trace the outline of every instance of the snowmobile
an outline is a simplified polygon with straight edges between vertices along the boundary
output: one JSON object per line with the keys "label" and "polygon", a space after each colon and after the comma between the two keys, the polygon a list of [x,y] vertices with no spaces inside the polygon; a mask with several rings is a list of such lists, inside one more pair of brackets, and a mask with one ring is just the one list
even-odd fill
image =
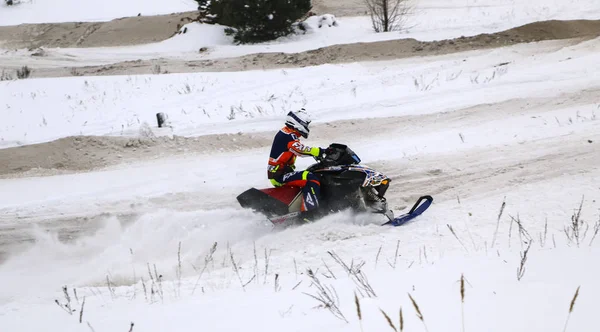
{"label": "snowmobile", "polygon": [[[418,216],[428,209],[434,199],[430,195],[421,196],[409,211],[395,218],[393,211],[389,209],[385,194],[392,180],[385,175],[369,167],[360,164],[361,160],[354,151],[344,144],[333,143],[328,146],[328,153],[323,157],[314,157],[317,162],[306,169],[318,176],[321,184],[321,195],[319,209],[320,217],[333,213],[349,209],[355,212],[370,212],[384,215],[388,219],[383,225],[400,226],[405,224]],[[300,187],[294,186],[282,186],[278,187],[261,189],[251,188],[238,195],[237,200],[243,208],[248,208],[263,214],[275,225],[298,224],[302,200],[302,192]]]}

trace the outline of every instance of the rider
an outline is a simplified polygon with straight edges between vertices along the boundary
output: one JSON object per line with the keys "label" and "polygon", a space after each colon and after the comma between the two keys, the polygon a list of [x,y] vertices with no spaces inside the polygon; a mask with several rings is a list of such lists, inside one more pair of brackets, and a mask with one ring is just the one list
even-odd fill
{"label": "rider", "polygon": [[301,207],[301,217],[306,221],[311,221],[316,215],[317,208],[319,207],[320,189],[319,177],[308,171],[295,171],[295,161],[297,156],[304,157],[312,156],[315,157],[322,157],[326,149],[315,147],[306,146],[300,142],[299,137],[308,138],[311,119],[304,108],[297,111],[290,111],[287,115],[285,125],[276,135],[273,142],[268,163],[268,178],[275,187],[286,185],[301,187],[303,192],[303,199]]}

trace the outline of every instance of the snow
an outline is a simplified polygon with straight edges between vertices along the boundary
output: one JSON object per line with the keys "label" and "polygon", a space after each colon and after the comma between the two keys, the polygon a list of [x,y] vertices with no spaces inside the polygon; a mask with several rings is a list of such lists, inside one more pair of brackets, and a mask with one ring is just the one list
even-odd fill
{"label": "snow", "polygon": [[[309,143],[323,146],[335,140],[349,144],[366,163],[393,177],[388,199],[398,212],[417,195],[433,194],[435,202],[416,222],[397,228],[381,227],[375,217],[342,212],[309,225],[275,232],[261,216],[238,208],[234,197],[247,187],[268,185],[263,177],[268,146],[236,151],[201,153],[115,166],[96,171],[48,176],[0,179],[0,244],[12,253],[0,266],[0,325],[3,331],[62,330],[129,331],[389,331],[382,309],[398,330],[401,308],[405,331],[596,331],[596,304],[600,291],[599,239],[600,171],[596,144],[600,141],[598,64],[599,39],[584,41],[551,41],[435,57],[247,72],[34,79],[0,82],[1,113],[0,148],[30,144],[78,134],[135,136],[144,123],[154,124],[156,112],[168,113],[175,134],[193,136],[220,133],[276,132],[287,110],[305,106],[314,116],[316,126]],[[467,2],[467,7],[458,7],[458,1],[428,2],[431,8],[476,12],[480,29],[505,14],[510,2]],[[543,2],[528,1],[514,5],[548,8],[527,14],[527,19],[598,12],[593,3]],[[306,269],[337,294],[336,304],[348,322],[338,318],[308,295],[318,295]],[[376,296],[369,296],[366,290],[332,258],[335,253],[350,267],[360,266]],[[584,224],[579,245],[569,240],[569,225],[581,202]],[[214,30],[201,43],[230,47]],[[61,287],[67,286],[73,313],[58,305],[66,303]],[[530,243],[523,275],[519,274],[523,255]],[[424,318],[420,321],[409,295],[416,301]],[[350,19],[339,20],[341,25],[324,31],[339,31]],[[289,41],[290,49],[304,47],[300,41]],[[190,36],[180,35],[164,43],[175,43]],[[360,304],[362,321],[357,318],[355,296]],[[461,298],[461,275],[464,279],[464,302]],[[30,236],[36,243],[20,243]],[[299,159],[299,168],[311,162]]]}
{"label": "snow", "polygon": [[[588,88],[597,88],[600,65],[596,58],[600,47],[600,38],[572,46],[563,41],[552,41],[531,45],[519,45],[503,49],[470,52],[437,57],[354,64],[328,65],[296,69],[218,73],[66,78],[0,82],[6,89],[0,90],[6,122],[0,125],[0,147],[37,143],[72,135],[137,135],[141,123],[155,124],[155,113],[164,112],[170,117],[174,134],[190,136],[204,134],[274,130],[289,110],[305,107],[316,115],[315,123],[367,117],[403,116],[443,112],[485,103],[500,102],[515,98],[547,97]],[[589,106],[578,109],[581,115],[591,116],[596,107],[591,101]],[[567,108],[552,116],[563,118],[575,115],[575,110]],[[530,131],[525,138],[544,137],[544,131]],[[47,105],[62,105],[58,108],[48,108]]]}
{"label": "snow", "polygon": [[119,18],[141,15],[145,16],[167,14],[197,10],[198,6],[197,2],[193,0],[176,0],[172,1],[162,0],[145,1],[141,0],[128,0],[124,1],[112,0],[105,1],[83,0],[21,0],[13,6],[6,6],[3,0],[0,6],[0,26],[6,26],[30,23],[86,22],[107,21]]}
{"label": "snow", "polygon": [[[380,41],[409,38],[425,41],[439,40],[501,31],[540,20],[579,19],[597,19],[600,15],[600,5],[594,0],[571,1],[555,0],[550,3],[545,2],[504,0],[500,1],[480,1],[465,7],[465,2],[457,0],[441,4],[437,1],[426,0],[419,3],[406,23],[407,28],[401,32],[373,33],[370,19],[365,16],[336,18],[335,13],[309,17],[306,22],[309,28],[306,33],[283,37],[275,41],[249,45],[234,45],[233,38],[220,33],[225,27],[194,23],[190,23],[181,28],[180,32],[187,28],[187,33],[177,35],[166,41],[150,44],[125,47],[55,48],[46,49],[47,57],[30,57],[31,51],[25,50],[7,50],[0,53],[0,60],[11,65],[27,65],[33,68],[39,65],[67,66],[98,65],[131,60],[165,58],[169,57],[190,60],[202,60],[226,58],[266,52],[279,52],[290,53],[301,52],[339,44]],[[336,25],[329,27],[327,23],[319,27],[322,18],[329,24],[335,19]],[[199,52],[199,48],[206,48],[207,51]]]}

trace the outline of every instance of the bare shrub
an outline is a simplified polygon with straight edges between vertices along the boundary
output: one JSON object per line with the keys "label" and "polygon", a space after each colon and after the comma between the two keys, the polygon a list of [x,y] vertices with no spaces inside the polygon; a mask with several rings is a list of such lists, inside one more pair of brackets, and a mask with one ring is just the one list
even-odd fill
{"label": "bare shrub", "polygon": [[386,32],[402,30],[405,26],[408,14],[412,11],[413,7],[410,3],[410,0],[364,0],[371,18],[372,26],[375,32]]}
{"label": "bare shrub", "polygon": [[7,71],[3,70],[2,71],[0,74],[0,81],[6,81],[13,80],[13,78],[11,74],[6,72]]}
{"label": "bare shrub", "polygon": [[19,79],[25,79],[30,77],[32,71],[31,70],[28,66],[24,66],[22,67],[16,71],[17,77]]}

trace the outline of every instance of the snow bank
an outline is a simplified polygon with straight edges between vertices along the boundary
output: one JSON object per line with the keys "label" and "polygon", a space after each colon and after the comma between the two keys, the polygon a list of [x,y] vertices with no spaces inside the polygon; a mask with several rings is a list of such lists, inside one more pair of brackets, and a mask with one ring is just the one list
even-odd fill
{"label": "snow bank", "polygon": [[23,0],[12,6],[6,6],[3,0],[0,6],[0,26],[30,23],[47,23],[93,21],[107,21],[118,18],[138,16],[139,13],[144,16],[175,13],[195,10],[199,7],[194,0],[183,0],[171,1],[155,0],[151,1],[137,0],[120,1],[116,0],[101,1],[87,0]]}
{"label": "snow bank", "polygon": [[[107,271],[96,271],[98,283],[87,286],[67,283],[73,315],[67,314],[52,302],[55,298],[62,306],[68,303],[58,284],[50,286],[54,270],[61,270],[67,277],[80,268],[79,264],[50,266],[41,284],[32,281],[31,295],[0,307],[2,325],[11,330],[34,331],[44,327],[59,327],[63,331],[79,331],[88,324],[96,330],[118,330],[124,326],[151,332],[172,329],[180,331],[196,331],[201,328],[216,331],[260,330],[265,331],[299,330],[344,331],[353,330],[384,331],[390,328],[384,313],[398,330],[401,323],[404,330],[451,330],[542,332],[567,326],[570,331],[595,332],[595,302],[600,293],[598,264],[592,264],[600,253],[598,242],[580,247],[569,246],[560,230],[551,230],[545,242],[534,241],[530,248],[513,233],[513,248],[507,248],[508,238],[501,237],[492,248],[490,242],[469,242],[467,233],[460,232],[456,235],[464,241],[464,249],[446,227],[436,235],[444,245],[423,241],[418,234],[436,232],[432,227],[427,227],[428,216],[419,223],[401,230],[378,234],[371,229],[345,226],[347,235],[334,233],[330,223],[330,239],[318,243],[319,227],[323,232],[327,226],[319,225],[267,236],[226,244],[218,241],[219,237],[207,238],[206,247],[190,247],[199,238],[183,238],[181,259],[184,275],[178,279],[178,243],[162,243],[156,250],[171,253],[170,260],[154,265],[161,255],[151,254],[134,243],[132,249],[127,248],[128,242],[104,252],[105,258],[123,257],[123,272],[130,265],[128,275],[114,275]],[[303,249],[291,251],[278,247],[280,240],[270,244],[270,238],[300,236],[306,241]],[[20,278],[11,285],[25,286],[31,280]],[[42,296],[35,296],[32,290],[47,286]],[[571,315],[568,310],[578,288],[579,292]],[[78,316],[85,296],[85,306],[80,325]],[[528,258],[522,266],[521,256],[526,249]],[[350,275],[336,258],[352,269]],[[501,228],[506,232],[509,224],[504,219]],[[211,253],[212,239],[216,241],[215,251]],[[21,301],[29,301],[28,306],[20,306]],[[360,320],[357,312],[357,301],[360,308]],[[492,210],[486,213],[492,219]]]}
{"label": "snow bank", "polygon": [[[512,46],[509,50],[476,51],[439,57],[433,62],[411,59],[363,64],[329,65],[299,69],[222,73],[183,74],[49,79],[36,79],[0,82],[0,97],[6,120],[0,127],[0,146],[4,147],[41,142],[72,135],[137,135],[142,123],[156,124],[156,112],[167,113],[177,135],[195,135],[270,130],[278,126],[282,116],[290,110],[305,107],[315,114],[316,123],[335,120],[434,113],[516,98],[554,96],[558,90],[564,93],[586,86],[596,86],[598,81],[593,79],[600,70],[596,55],[600,45],[600,38],[596,40],[566,48],[567,41]],[[179,38],[189,38],[183,33]],[[564,110],[569,115],[573,110]]]}

